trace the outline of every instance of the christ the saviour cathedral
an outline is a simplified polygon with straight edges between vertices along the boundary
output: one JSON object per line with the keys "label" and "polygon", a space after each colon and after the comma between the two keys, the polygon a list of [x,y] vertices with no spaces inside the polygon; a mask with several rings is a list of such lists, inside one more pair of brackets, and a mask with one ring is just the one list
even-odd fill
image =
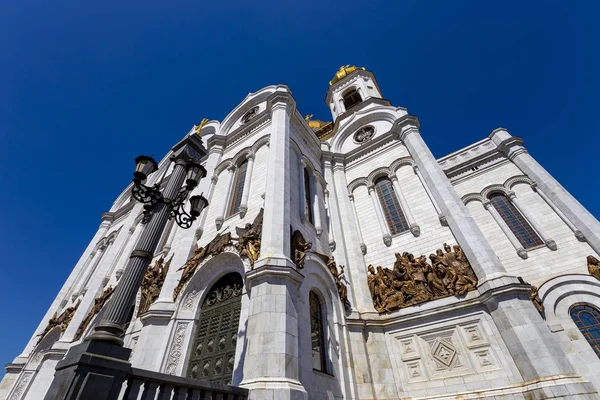
{"label": "christ the saviour cathedral", "polygon": [[[207,174],[191,194],[203,194],[209,203],[188,230],[168,222],[138,292],[122,336],[132,367],[167,375],[248,389],[249,399],[599,399],[600,383],[600,223],[528,153],[522,139],[499,127],[479,141],[436,160],[426,143],[433,137],[406,108],[395,106],[383,98],[373,72],[345,65],[330,80],[326,98],[333,122],[314,120],[301,114],[287,85],[269,86],[250,94],[221,121],[203,121],[185,136],[199,136],[207,152],[200,161]],[[143,204],[134,201],[130,184],[103,215],[100,226],[21,354],[8,364],[0,388],[0,400],[41,400],[46,396],[58,365],[70,348],[85,341],[109,305],[137,241],[148,224]],[[175,170],[170,150],[144,184],[161,186]],[[181,395],[176,399],[210,398]]]}

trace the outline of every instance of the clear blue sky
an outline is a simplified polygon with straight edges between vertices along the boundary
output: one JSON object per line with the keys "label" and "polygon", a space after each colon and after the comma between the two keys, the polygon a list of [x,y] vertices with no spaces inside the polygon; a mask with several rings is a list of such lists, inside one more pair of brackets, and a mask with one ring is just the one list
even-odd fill
{"label": "clear blue sky", "polygon": [[0,21],[0,251],[2,258],[0,273],[0,364],[9,363],[22,349],[100,223],[100,216],[130,181],[134,157],[141,153],[161,156],[201,118],[221,119],[249,93],[271,84],[288,84],[302,113],[325,119],[330,118],[324,99],[329,80],[342,63],[363,66],[374,72],[386,99],[420,117],[422,134],[437,157],[486,137],[492,129],[501,126],[522,137],[531,153],[596,216],[600,216],[598,173],[600,70],[600,1],[400,1],[386,2],[272,1],[170,1],[118,2],[3,0]]}

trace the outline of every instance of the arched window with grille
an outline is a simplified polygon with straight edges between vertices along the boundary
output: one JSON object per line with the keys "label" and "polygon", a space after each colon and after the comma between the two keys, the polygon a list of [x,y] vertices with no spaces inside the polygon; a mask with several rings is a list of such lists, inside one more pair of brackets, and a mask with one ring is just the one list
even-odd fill
{"label": "arched window with grille", "polygon": [[248,163],[246,159],[237,167],[235,175],[233,182],[232,193],[228,212],[228,216],[238,213],[241,204],[245,181]]}
{"label": "arched window with grille", "polygon": [[311,344],[312,350],[312,363],[313,369],[318,371],[327,372],[326,350],[322,308],[321,303],[317,295],[311,291],[309,295],[310,311]]}
{"label": "arched window with grille", "polygon": [[585,304],[577,304],[570,309],[570,315],[573,320],[598,357],[600,358],[600,311],[595,307]]}
{"label": "arched window with grille", "polygon": [[374,186],[380,202],[384,216],[390,230],[390,234],[394,235],[409,230],[409,225],[400,205],[399,201],[394,190],[392,183],[388,177],[381,177],[376,181]]}
{"label": "arched window with grille", "polygon": [[545,244],[540,237],[523,216],[506,196],[501,193],[494,193],[489,196],[490,202],[524,248],[527,249],[543,245]]}
{"label": "arched window with grille", "polygon": [[307,213],[308,221],[314,224],[313,213],[313,206],[312,199],[311,184],[310,175],[307,168],[304,168],[304,186],[305,202]]}
{"label": "arched window with grille", "polygon": [[360,95],[356,90],[357,89],[352,89],[344,94],[343,97],[343,101],[345,109],[348,110],[355,105],[363,101]]}

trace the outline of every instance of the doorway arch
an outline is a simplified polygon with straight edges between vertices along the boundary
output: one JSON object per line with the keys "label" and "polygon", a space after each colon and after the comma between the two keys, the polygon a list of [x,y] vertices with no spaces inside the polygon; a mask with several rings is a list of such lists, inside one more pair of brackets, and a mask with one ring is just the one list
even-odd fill
{"label": "doorway arch", "polygon": [[235,355],[239,324],[243,286],[242,277],[236,271],[223,276],[211,287],[201,307],[199,320],[194,334],[186,376],[193,379],[226,384],[231,384],[234,369]]}

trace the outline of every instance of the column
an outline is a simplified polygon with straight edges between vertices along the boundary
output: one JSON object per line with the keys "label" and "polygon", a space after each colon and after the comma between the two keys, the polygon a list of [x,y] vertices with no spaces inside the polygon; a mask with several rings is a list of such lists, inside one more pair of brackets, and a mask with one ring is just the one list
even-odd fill
{"label": "column", "polygon": [[484,208],[490,213],[496,222],[502,230],[516,250],[519,256],[524,259],[528,259],[528,254],[527,252],[512,231],[498,212],[494,207],[489,200],[483,203]]}
{"label": "column", "polygon": [[349,198],[355,223],[357,228],[361,251],[363,255],[367,253],[367,248],[362,235],[362,231],[360,225],[354,199],[354,195],[353,194],[349,194]]}
{"label": "column", "polygon": [[418,224],[417,224],[411,211],[400,187],[398,178],[396,174],[389,177],[392,182],[394,188],[398,199],[400,203],[402,210],[408,222],[411,233],[417,238],[420,234],[420,228]]}
{"label": "column", "polygon": [[313,175],[313,181],[311,182],[312,186],[312,195],[314,218],[314,224],[318,238],[322,234],[323,228],[322,230],[321,211],[320,201],[319,192],[320,194],[319,187],[322,179],[320,175],[315,172]]}
{"label": "column", "polygon": [[330,204],[329,195],[329,190],[325,189],[324,192],[325,206],[327,218],[328,226],[328,240],[330,251],[334,252],[336,248],[336,243],[335,239],[334,226],[332,219],[333,218]]}
{"label": "column", "polygon": [[425,183],[421,174],[417,166],[413,164],[413,169],[415,174],[418,178],[426,192],[432,204],[438,215],[438,218],[442,226],[448,226],[447,222],[446,217],[441,214],[441,210],[434,198],[429,187]]}
{"label": "column", "polygon": [[250,190],[252,175],[253,167],[255,158],[255,154],[250,154],[247,159],[247,164],[246,173],[244,179],[244,185],[242,195],[241,204],[239,208],[240,210],[240,215],[242,219],[245,216],[248,209],[248,201]]}
{"label": "column", "polygon": [[392,238],[387,223],[384,218],[379,201],[378,195],[375,192],[374,186],[368,186],[368,192],[379,223],[382,234],[382,239],[385,245],[389,247],[392,243]]}
{"label": "column", "polygon": [[580,203],[551,175],[533,158],[523,146],[522,138],[512,137],[503,127],[495,130],[490,134],[490,138],[507,157],[525,174],[534,181],[547,197],[562,213],[586,239],[589,245],[598,253],[600,253],[600,222]]}
{"label": "column", "polygon": [[305,176],[304,171],[306,167],[306,163],[304,157],[301,157],[299,164],[299,192],[300,196],[299,197],[300,217],[302,222],[305,223],[308,219],[308,204],[306,204],[306,195]]}
{"label": "column", "polygon": [[232,165],[232,166],[228,167],[225,179],[225,195],[221,204],[221,208],[218,216],[215,221],[217,229],[221,229],[227,212],[227,208],[229,205],[229,201],[231,194],[231,189],[233,176],[235,171],[236,167]]}
{"label": "column", "polygon": [[514,192],[510,192],[509,195],[510,200],[515,206],[523,215],[525,218],[532,226],[539,235],[544,242],[547,247],[554,251],[557,250],[557,246],[554,240],[550,239],[547,234],[543,228],[531,214],[528,209],[517,197]]}
{"label": "column", "polygon": [[551,208],[563,221],[573,232],[575,236],[578,240],[583,242],[586,241],[585,237],[562,212],[546,195],[543,191],[539,189],[535,183],[532,186],[533,191],[535,191]]}

